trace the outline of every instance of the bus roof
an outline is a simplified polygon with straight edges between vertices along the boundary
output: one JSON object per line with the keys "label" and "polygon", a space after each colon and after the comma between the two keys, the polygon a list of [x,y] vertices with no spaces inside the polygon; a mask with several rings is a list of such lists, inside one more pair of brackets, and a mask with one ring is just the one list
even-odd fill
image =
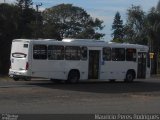
{"label": "bus roof", "polygon": [[118,47],[133,48],[141,48],[148,49],[148,47],[144,45],[135,44],[123,43],[108,42],[100,40],[88,39],[64,39],[61,41],[59,41],[55,39],[14,39],[13,42],[24,42],[38,44],[45,44],[49,45],[54,43],[56,45],[69,45],[78,46],[76,45],[80,46],[101,47]]}
{"label": "bus roof", "polygon": [[39,41],[58,41],[55,39],[15,39],[11,42],[26,42]]}

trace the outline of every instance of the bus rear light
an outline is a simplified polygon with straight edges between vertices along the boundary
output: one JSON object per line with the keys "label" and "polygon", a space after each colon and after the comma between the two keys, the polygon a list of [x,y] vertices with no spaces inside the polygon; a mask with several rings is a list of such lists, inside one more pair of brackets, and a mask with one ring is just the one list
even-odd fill
{"label": "bus rear light", "polygon": [[26,62],[26,70],[30,69],[29,68],[29,64],[30,63]]}

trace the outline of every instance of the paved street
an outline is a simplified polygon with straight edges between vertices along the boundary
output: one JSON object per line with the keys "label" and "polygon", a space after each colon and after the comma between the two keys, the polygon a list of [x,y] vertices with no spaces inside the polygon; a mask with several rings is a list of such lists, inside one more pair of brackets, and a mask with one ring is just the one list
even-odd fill
{"label": "paved street", "polygon": [[0,113],[28,113],[26,114],[33,113],[53,114],[59,113],[63,114],[64,113],[79,113],[83,114],[92,113],[133,113],[159,113],[160,109],[160,79],[154,78],[155,79],[138,80],[133,83],[128,83],[118,82],[114,83],[106,82],[81,82],[78,84],[63,84],[65,83],[57,84],[53,83],[48,80],[43,80],[21,81],[16,82],[14,81],[6,81],[4,80],[0,81]]}

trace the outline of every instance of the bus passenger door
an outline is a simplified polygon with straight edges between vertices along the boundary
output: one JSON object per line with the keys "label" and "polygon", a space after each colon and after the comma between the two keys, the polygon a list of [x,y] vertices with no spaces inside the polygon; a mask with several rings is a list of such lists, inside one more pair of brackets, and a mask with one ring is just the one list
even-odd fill
{"label": "bus passenger door", "polygon": [[100,51],[96,50],[90,50],[89,53],[89,63],[88,78],[91,79],[98,79],[99,77],[99,65]]}
{"label": "bus passenger door", "polygon": [[146,60],[147,56],[146,53],[142,52],[139,52],[138,55],[138,67],[137,74],[137,78],[145,78],[146,76]]}

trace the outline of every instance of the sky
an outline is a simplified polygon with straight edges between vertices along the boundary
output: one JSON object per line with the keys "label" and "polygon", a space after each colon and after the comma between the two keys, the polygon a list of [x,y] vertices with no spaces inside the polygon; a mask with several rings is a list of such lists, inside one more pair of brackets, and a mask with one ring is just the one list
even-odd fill
{"label": "sky", "polygon": [[[103,39],[107,41],[109,41],[112,39],[111,34],[114,31],[110,30],[112,29],[112,25],[114,17],[117,11],[120,12],[121,18],[124,22],[124,24],[127,17],[126,11],[133,5],[137,5],[141,6],[142,9],[146,12],[148,12],[151,8],[152,7],[156,7],[159,0],[32,0],[34,4],[34,5],[42,3],[43,4],[40,8],[40,10],[45,10],[43,9],[47,8],[63,3],[69,3],[82,8],[87,11],[87,13],[91,15],[94,18],[99,18],[99,19],[104,21],[103,25],[105,25],[105,28],[101,31],[99,31],[105,34],[106,34]],[[4,2],[4,1],[8,3],[15,3],[15,0],[0,0],[0,3]]]}

